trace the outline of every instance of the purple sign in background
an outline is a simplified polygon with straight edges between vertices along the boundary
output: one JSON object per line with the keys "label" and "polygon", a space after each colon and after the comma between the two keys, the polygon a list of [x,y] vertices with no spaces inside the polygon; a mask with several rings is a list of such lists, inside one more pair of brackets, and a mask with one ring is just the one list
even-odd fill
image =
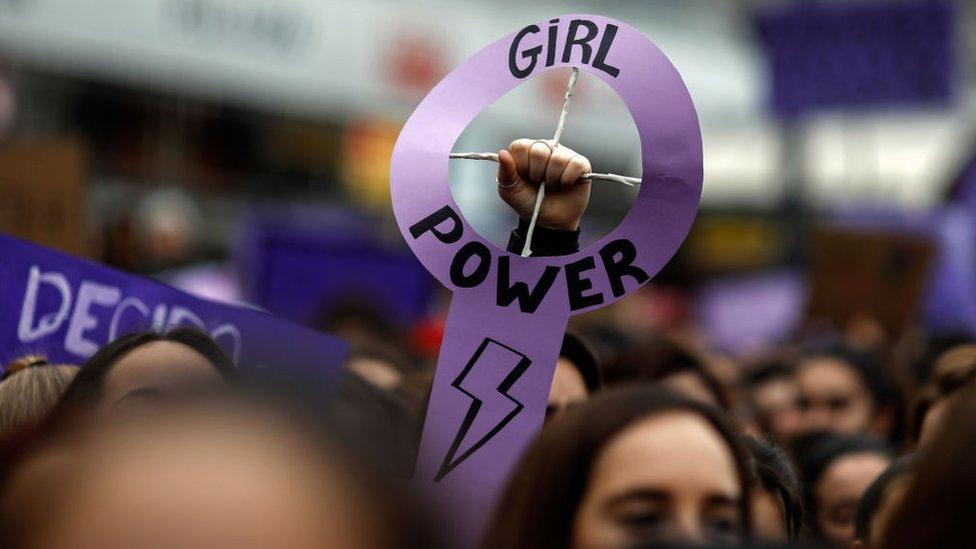
{"label": "purple sign in background", "polygon": [[[569,316],[608,305],[648,281],[672,257],[690,228],[696,213],[702,184],[702,149],[699,125],[692,101],[677,71],[659,49],[635,29],[619,21],[592,15],[565,15],[524,28],[480,51],[444,78],[419,105],[402,130],[391,161],[391,187],[394,210],[402,234],[417,257],[438,280],[454,292],[438,362],[419,454],[416,478],[429,484],[455,543],[470,546],[476,543],[485,519],[516,459],[540,429],[557,356]],[[524,258],[501,250],[483,238],[461,217],[448,185],[448,156],[460,134],[482,110],[533,75],[561,67],[577,67],[602,79],[622,97],[635,121],[641,143],[643,184],[628,214],[613,232],[572,256]]]}
{"label": "purple sign in background", "polygon": [[754,275],[725,277],[709,281],[698,292],[696,302],[696,316],[709,338],[709,343],[717,349],[739,356],[746,356],[774,344],[786,341],[802,323],[808,290],[805,278],[798,272],[789,270],[758,273]]}
{"label": "purple sign in background", "polygon": [[181,325],[194,326],[210,334],[227,352],[242,370],[274,370],[320,383],[323,390],[334,388],[346,354],[346,344],[339,339],[282,321],[258,310],[216,303],[189,295],[159,283],[46,249],[15,238],[0,235],[0,358],[4,363],[26,353],[41,352],[53,362],[80,364],[107,342],[132,331],[151,329],[159,330]]}
{"label": "purple sign in background", "polygon": [[771,70],[770,104],[772,111],[782,116],[791,117],[826,108],[856,108],[911,105],[934,106],[946,105],[952,96],[956,70],[953,5],[945,0],[912,1],[838,2],[788,2],[762,8],[757,18],[758,30]]}
{"label": "purple sign in background", "polygon": [[420,263],[406,250],[383,246],[367,218],[345,212],[299,209],[257,211],[248,218],[238,244],[238,261],[248,299],[279,317],[313,326],[333,307],[352,301],[380,312],[394,324],[404,327],[425,317],[434,282]]}
{"label": "purple sign in background", "polygon": [[855,230],[885,230],[929,237],[936,244],[937,249],[926,285],[924,302],[920,320],[929,329],[936,332],[964,331],[976,336],[976,215],[965,205],[956,204],[944,206],[932,212],[920,213],[862,208],[841,209],[832,213],[829,219],[833,226]]}

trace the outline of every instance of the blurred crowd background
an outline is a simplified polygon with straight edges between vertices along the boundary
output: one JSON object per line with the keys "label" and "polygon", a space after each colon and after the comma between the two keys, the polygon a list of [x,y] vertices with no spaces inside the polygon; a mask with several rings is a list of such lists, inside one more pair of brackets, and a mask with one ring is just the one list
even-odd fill
{"label": "blurred crowd background", "polygon": [[[250,302],[287,318],[318,327],[351,295],[387,315],[394,328],[433,338],[446,298],[407,251],[393,223],[388,190],[388,163],[399,128],[422,97],[448,71],[485,45],[531,21],[566,12],[596,12],[627,21],[654,40],[679,69],[698,108],[704,140],[705,184],[698,220],[680,252],[647,289],[616,308],[628,328],[691,332],[711,346],[741,357],[804,331],[853,330],[859,337],[894,340],[976,330],[976,131],[976,82],[973,71],[976,1],[835,2],[610,0],[598,2],[319,0],[88,0],[2,0],[0,9],[0,229],[135,273],[151,274],[191,292],[220,300]],[[566,129],[566,144],[586,153],[599,171],[640,175],[639,144],[633,123],[618,96],[585,72]],[[549,136],[565,89],[565,73],[554,71],[529,81],[486,111],[465,131],[455,150],[496,151],[518,136]],[[516,220],[494,194],[492,164],[457,160],[451,162],[453,192],[477,230],[501,245]],[[609,231],[625,214],[636,191],[607,183],[596,188],[583,227],[584,244]],[[386,282],[394,271],[405,281],[394,293]]]}
{"label": "blurred crowd background", "polygon": [[[352,345],[347,368],[357,374],[338,391],[339,424],[394,444],[402,454],[388,458],[409,471],[451,295],[428,274],[403,243],[389,204],[389,162],[399,129],[422,98],[443,76],[480,49],[530,23],[566,13],[599,13],[632,24],[657,44],[681,73],[698,110],[704,143],[704,190],[696,223],[676,256],[649,284],[609,307],[572,319],[561,357],[579,370],[572,395],[561,382],[569,370],[557,365],[548,420],[574,405],[583,411],[544,433],[513,478],[544,482],[552,447],[568,455],[588,410],[626,408],[636,419],[676,408],[708,420],[736,452],[736,478],[744,487],[744,454],[720,415],[658,394],[617,392],[580,406],[602,384],[648,380],[726,411],[750,433],[789,443],[806,487],[804,516],[797,481],[788,459],[760,444],[749,447],[752,473],[765,491],[785,484],[777,536],[796,541],[805,529],[842,547],[855,538],[855,510],[869,484],[902,450],[928,445],[917,497],[904,506],[887,539],[896,547],[900,531],[957,519],[945,531],[970,534],[972,502],[976,489],[966,461],[972,455],[976,313],[976,0],[614,0],[588,1],[438,0],[0,0],[0,231],[166,283],[208,299],[256,306],[286,319],[339,336]],[[625,105],[602,81],[583,72],[562,142],[587,156],[596,171],[640,176],[640,142]],[[558,116],[568,74],[557,69],[527,81],[481,114],[460,137],[454,151],[497,151],[519,137],[548,138]],[[517,219],[497,197],[493,163],[449,159],[453,197],[475,228],[502,248]],[[596,184],[581,227],[584,245],[610,232],[626,214],[637,190],[614,184]],[[204,429],[222,432],[226,420],[242,437],[216,441],[253,456],[265,451],[261,438],[281,429],[275,421],[203,407]],[[514,539],[529,548],[534,505],[499,506],[490,540]],[[109,345],[80,371],[104,376],[132,342]],[[848,454],[866,456],[854,481],[832,483],[831,463]],[[142,440],[108,431],[105,444],[126,439],[122,463],[142,463]],[[92,478],[114,473],[98,444],[91,446]],[[887,494],[883,484],[869,498],[856,538]],[[805,436],[824,430],[850,437],[816,448]],[[173,436],[194,422],[178,414],[157,428]],[[46,364],[26,356],[7,376]],[[947,413],[949,397],[959,391],[968,397]],[[77,501],[101,501],[78,484]],[[525,505],[514,481],[505,497]],[[586,476],[567,469],[553,484]],[[959,481],[959,498],[940,498]],[[302,450],[318,464],[320,447]],[[210,361],[223,376],[223,353]],[[885,482],[910,465],[896,463]]]}

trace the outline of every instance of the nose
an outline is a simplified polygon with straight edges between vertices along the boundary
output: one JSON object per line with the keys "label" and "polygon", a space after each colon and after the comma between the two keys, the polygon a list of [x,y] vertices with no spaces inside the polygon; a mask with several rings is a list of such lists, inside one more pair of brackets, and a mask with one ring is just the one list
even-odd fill
{"label": "nose", "polygon": [[802,424],[805,431],[825,430],[830,428],[831,422],[831,417],[830,412],[826,407],[820,406],[812,406],[803,412],[802,417]]}
{"label": "nose", "polygon": [[697,509],[690,507],[683,509],[678,509],[673,526],[672,534],[670,542],[693,545],[703,544],[706,540],[702,522]]}

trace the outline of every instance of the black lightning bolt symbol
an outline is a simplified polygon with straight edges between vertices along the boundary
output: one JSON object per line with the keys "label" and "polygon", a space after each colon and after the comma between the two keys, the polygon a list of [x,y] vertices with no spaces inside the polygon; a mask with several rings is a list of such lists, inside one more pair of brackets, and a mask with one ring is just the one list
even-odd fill
{"label": "black lightning bolt symbol", "polygon": [[[524,407],[522,403],[506,394],[530,366],[531,360],[525,355],[490,338],[485,338],[452,385],[472,400],[456,436],[433,481],[438,482],[485,444],[517,416]],[[486,400],[489,405],[485,409],[486,414],[503,416],[492,421],[491,416],[479,422],[478,429],[471,430]],[[493,379],[502,375],[503,379],[496,385]],[[514,366],[503,368],[506,362],[514,362]],[[458,453],[466,440],[465,451]],[[488,387],[492,387],[491,392],[486,392]],[[486,353],[493,355],[486,359]],[[493,356],[499,353],[505,356]]]}

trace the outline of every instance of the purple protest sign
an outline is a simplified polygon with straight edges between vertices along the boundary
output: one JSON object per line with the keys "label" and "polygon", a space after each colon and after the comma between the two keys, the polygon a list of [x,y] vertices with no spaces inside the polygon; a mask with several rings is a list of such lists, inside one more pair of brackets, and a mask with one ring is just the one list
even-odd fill
{"label": "purple protest sign", "polygon": [[[702,182],[702,146],[697,114],[678,72],[654,44],[627,24],[600,16],[567,15],[523,29],[483,49],[444,78],[421,103],[404,126],[391,159],[391,187],[394,210],[401,232],[420,261],[439,281],[454,291],[418,457],[417,479],[434,481],[434,497],[451,519],[448,526],[457,542],[471,546],[510,468],[540,428],[560,344],[569,316],[605,306],[648,281],[674,254],[690,228],[696,213]],[[461,215],[449,189],[448,156],[462,131],[481,111],[529,77],[559,67],[577,67],[602,79],[622,97],[635,121],[641,143],[643,183],[631,209],[615,231],[575,254],[558,257],[523,258],[499,249],[475,232]]]}
{"label": "purple protest sign", "polygon": [[323,390],[334,389],[346,352],[346,344],[339,339],[279,320],[258,310],[216,303],[189,295],[159,283],[46,249],[15,238],[0,235],[0,356],[4,363],[25,353],[40,352],[55,362],[80,364],[107,342],[132,331],[190,325],[207,332],[224,348],[242,370],[274,369],[320,383]]}

